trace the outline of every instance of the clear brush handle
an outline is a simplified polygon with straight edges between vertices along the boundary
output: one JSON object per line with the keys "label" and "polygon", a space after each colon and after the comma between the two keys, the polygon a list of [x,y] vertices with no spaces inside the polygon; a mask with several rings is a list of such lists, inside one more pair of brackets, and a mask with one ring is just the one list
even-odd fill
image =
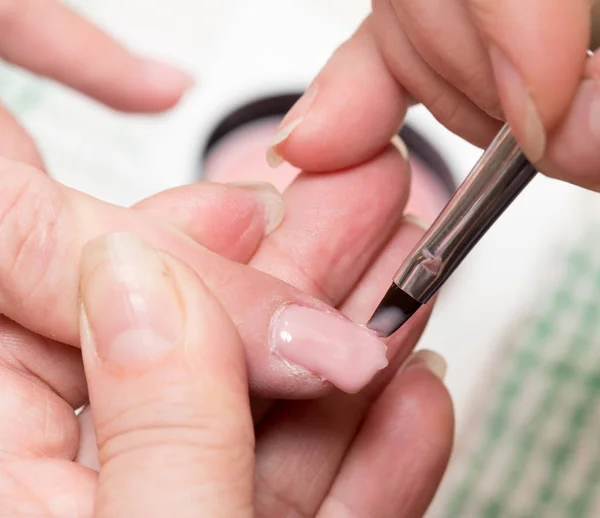
{"label": "clear brush handle", "polygon": [[497,219],[534,177],[537,172],[521,151],[508,126],[505,126],[479,160],[471,172],[458,189],[429,230],[415,248],[411,255],[394,277],[394,283],[417,301],[424,304],[432,297]]}

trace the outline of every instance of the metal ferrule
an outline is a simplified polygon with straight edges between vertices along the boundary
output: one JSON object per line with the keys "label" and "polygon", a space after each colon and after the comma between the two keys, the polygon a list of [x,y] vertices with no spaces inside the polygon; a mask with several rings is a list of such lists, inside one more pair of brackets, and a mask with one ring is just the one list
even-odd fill
{"label": "metal ferrule", "polygon": [[424,304],[433,296],[491,226],[536,174],[536,169],[526,158],[506,125],[480,159],[431,227],[394,277],[394,283],[417,301]]}

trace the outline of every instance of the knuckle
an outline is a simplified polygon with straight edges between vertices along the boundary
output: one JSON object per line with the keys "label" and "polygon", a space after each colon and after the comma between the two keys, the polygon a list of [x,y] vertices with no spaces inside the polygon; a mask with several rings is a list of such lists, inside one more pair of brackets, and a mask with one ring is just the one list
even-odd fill
{"label": "knuckle", "polygon": [[58,188],[51,180],[35,169],[4,162],[0,166],[0,184],[2,188],[0,199],[0,249],[3,253],[0,257],[0,284],[3,297],[23,302],[31,296],[43,281],[49,269],[57,241],[56,231],[62,204],[62,200]]}

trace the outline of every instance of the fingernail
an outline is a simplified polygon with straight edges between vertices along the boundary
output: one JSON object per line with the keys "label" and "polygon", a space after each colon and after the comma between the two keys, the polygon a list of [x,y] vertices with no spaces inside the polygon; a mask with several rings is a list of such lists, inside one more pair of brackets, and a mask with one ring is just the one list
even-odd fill
{"label": "fingernail", "polygon": [[184,323],[182,311],[171,274],[156,250],[134,235],[126,233],[118,233],[96,239],[86,246],[83,253],[81,268],[82,323],[84,327],[84,344],[94,348],[98,357],[107,362],[124,365],[153,363],[167,355],[180,340]]}
{"label": "fingernail", "polygon": [[263,208],[265,220],[265,235],[268,235],[278,228],[284,218],[285,212],[285,206],[283,198],[279,191],[271,184],[267,182],[233,182],[228,184],[251,193],[259,202]]}
{"label": "fingernail", "polygon": [[[539,162],[545,154],[547,142],[547,136],[541,118],[533,100],[518,70],[498,47],[491,45],[489,51],[495,78],[505,105],[510,107],[514,116],[513,120],[516,124],[512,126],[516,136],[520,141],[523,151],[530,161],[534,163]],[[510,114],[506,115],[511,119]]]}
{"label": "fingernail", "polygon": [[139,58],[139,74],[144,77],[146,81],[161,89],[170,91],[175,90],[180,90],[184,91],[189,89],[195,84],[195,80],[190,74],[172,66],[167,64],[150,59]]}
{"label": "fingernail", "polygon": [[430,224],[428,223],[423,219],[415,215],[411,214],[405,214],[403,217],[404,222],[412,224],[426,231],[430,228]]}
{"label": "fingernail", "polygon": [[288,139],[295,129],[299,127],[304,120],[312,103],[316,95],[316,87],[311,85],[307,90],[297,101],[284,118],[276,135],[272,141],[267,151],[267,162],[273,169],[278,167],[285,161],[276,149],[279,145]]}
{"label": "fingernail", "polygon": [[409,151],[405,143],[401,137],[397,134],[392,138],[391,142],[394,147],[398,150],[405,161],[409,161]]}
{"label": "fingernail", "polygon": [[297,305],[289,305],[282,308],[275,316],[271,324],[270,343],[271,351],[282,359],[292,368],[298,367],[323,378],[345,392],[355,393],[364,388],[377,372],[387,366],[386,347],[372,332],[336,314]]}
{"label": "fingernail", "polygon": [[[579,162],[583,161],[584,157],[591,156],[590,162],[596,163],[597,152],[600,141],[600,79],[592,78],[583,79],[578,89],[568,114],[561,126],[557,131],[556,141],[568,143],[570,147],[570,154],[576,153]],[[597,170],[597,166],[592,168]]]}
{"label": "fingernail", "polygon": [[407,367],[418,365],[424,365],[437,377],[442,381],[444,381],[447,370],[447,362],[442,356],[435,352],[428,350],[421,350],[415,353],[414,353],[407,363]]}

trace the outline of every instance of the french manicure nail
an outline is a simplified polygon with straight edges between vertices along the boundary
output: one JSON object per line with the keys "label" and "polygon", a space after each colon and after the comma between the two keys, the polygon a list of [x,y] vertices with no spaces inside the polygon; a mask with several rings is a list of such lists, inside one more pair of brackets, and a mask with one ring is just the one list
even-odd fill
{"label": "french manicure nail", "polygon": [[291,134],[297,129],[304,120],[307,114],[309,109],[313,102],[316,95],[316,87],[311,85],[307,90],[297,101],[284,118],[276,135],[272,141],[266,153],[268,164],[273,168],[279,167],[284,161],[283,157],[278,153],[277,147],[288,139]]}
{"label": "french manicure nail", "polygon": [[148,82],[161,89],[168,90],[180,90],[184,91],[189,89],[195,84],[195,80],[190,74],[172,66],[152,59],[140,58],[139,61],[140,73]]}
{"label": "french manicure nail", "polygon": [[271,351],[282,359],[292,368],[297,367],[323,378],[345,392],[354,393],[366,386],[376,373],[387,366],[386,347],[372,332],[336,314],[297,305],[289,305],[282,308],[275,316],[271,324],[270,341]]}
{"label": "french manicure nail", "polygon": [[124,365],[141,365],[161,359],[179,342],[184,324],[182,311],[171,274],[156,250],[134,235],[126,233],[117,233],[96,239],[84,248],[81,267],[82,322],[89,345],[95,348],[97,357],[107,362]]}
{"label": "french manicure nail", "polygon": [[285,206],[283,198],[280,192],[271,184],[267,182],[233,182],[228,184],[251,193],[260,203],[264,210],[265,224],[265,235],[271,234],[274,230],[278,228],[284,218],[285,212]]}
{"label": "french manicure nail", "polygon": [[505,102],[511,106],[519,127],[513,128],[520,139],[521,146],[525,154],[532,163],[537,163],[544,157],[547,143],[547,135],[542,121],[533,99],[528,91],[525,83],[517,69],[497,46],[491,46],[489,52],[495,78]]}
{"label": "french manicure nail", "polygon": [[416,365],[424,365],[436,376],[443,382],[447,371],[447,362],[441,355],[433,351],[427,350],[420,350],[412,355],[412,356],[407,363],[407,366]]}

